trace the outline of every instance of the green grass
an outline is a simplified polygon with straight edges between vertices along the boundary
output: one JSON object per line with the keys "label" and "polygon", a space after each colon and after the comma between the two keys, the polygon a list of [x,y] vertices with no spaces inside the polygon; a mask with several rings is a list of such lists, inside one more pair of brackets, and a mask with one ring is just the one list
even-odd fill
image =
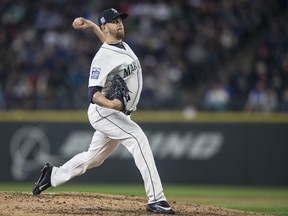
{"label": "green grass", "polygon": [[[196,185],[164,185],[165,193],[168,199],[178,201],[189,203],[202,204],[228,208],[263,213],[279,216],[283,216],[288,215],[288,187],[260,187],[238,186],[218,186]],[[53,192],[61,192],[59,191],[68,192],[90,192],[125,195],[145,196],[144,186],[140,184],[84,184],[68,183],[64,185],[53,189]],[[0,183],[0,191],[32,191],[33,183],[27,184],[29,183]]]}

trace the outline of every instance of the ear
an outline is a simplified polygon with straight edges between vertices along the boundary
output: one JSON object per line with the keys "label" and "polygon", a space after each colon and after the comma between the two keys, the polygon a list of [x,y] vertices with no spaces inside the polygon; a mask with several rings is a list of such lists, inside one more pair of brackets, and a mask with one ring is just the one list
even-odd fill
{"label": "ear", "polygon": [[101,25],[101,29],[103,33],[108,33],[108,28],[106,24],[102,24],[104,25]]}
{"label": "ear", "polygon": [[101,30],[104,31],[105,25],[102,24],[100,27]]}

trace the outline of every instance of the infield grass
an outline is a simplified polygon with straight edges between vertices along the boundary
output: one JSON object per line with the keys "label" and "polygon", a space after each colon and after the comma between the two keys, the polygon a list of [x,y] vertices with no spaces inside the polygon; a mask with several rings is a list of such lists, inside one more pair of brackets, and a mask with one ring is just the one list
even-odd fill
{"label": "infield grass", "polygon": [[[189,203],[209,205],[254,212],[262,213],[279,216],[284,216],[288,215],[288,187],[264,187],[236,186],[192,185],[168,185],[164,185],[165,194],[170,201],[176,201]],[[140,184],[102,184],[80,183],[69,183],[51,190],[54,192],[91,192],[109,194],[145,196],[144,186]],[[0,191],[30,191],[33,187],[33,183],[0,183]]]}

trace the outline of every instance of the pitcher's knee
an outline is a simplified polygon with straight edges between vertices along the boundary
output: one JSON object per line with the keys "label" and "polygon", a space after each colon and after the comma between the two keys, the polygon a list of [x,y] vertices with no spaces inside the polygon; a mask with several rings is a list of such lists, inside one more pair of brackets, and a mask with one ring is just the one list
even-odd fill
{"label": "pitcher's knee", "polygon": [[92,161],[94,162],[90,164],[88,168],[89,169],[97,167],[103,164],[104,160],[94,160],[96,161]]}
{"label": "pitcher's knee", "polygon": [[89,151],[82,153],[85,155],[83,155],[85,159],[84,161],[83,159],[83,164],[85,167],[86,168],[85,170],[86,172],[86,169],[90,169],[96,167],[100,166],[104,161],[98,154],[97,156],[97,153],[93,151]]}

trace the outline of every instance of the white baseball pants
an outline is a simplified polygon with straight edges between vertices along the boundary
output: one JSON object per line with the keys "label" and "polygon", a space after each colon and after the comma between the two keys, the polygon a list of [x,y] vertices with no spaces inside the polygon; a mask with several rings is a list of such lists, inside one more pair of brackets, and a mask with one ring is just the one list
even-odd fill
{"label": "white baseball pants", "polygon": [[126,115],[124,113],[98,106],[94,104],[90,104],[88,111],[88,115],[90,123],[96,131],[94,134],[88,150],[78,154],[68,161],[63,165],[59,167],[53,167],[51,178],[51,183],[54,188],[68,181],[76,176],[84,174],[87,170],[101,165],[117,147],[120,143],[124,145],[133,156],[135,163],[141,174],[144,181],[145,190],[148,197],[148,203],[152,203],[158,201],[166,200],[159,175],[155,163],[154,159],[147,137],[139,126]]}

